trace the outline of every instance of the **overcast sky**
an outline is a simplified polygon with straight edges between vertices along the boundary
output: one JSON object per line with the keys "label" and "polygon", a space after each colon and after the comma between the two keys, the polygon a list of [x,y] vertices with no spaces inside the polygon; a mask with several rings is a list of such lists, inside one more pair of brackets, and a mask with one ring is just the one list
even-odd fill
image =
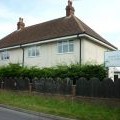
{"label": "overcast sky", "polygon": [[[17,29],[17,24],[19,17],[25,18],[24,19],[25,25],[28,26],[35,24],[62,17],[66,15],[65,9],[68,0],[0,0],[0,39],[1,39],[10,33]],[[98,33],[104,38],[114,45],[120,49],[120,0],[73,0],[73,5],[75,9],[75,15],[81,20],[93,29]]]}

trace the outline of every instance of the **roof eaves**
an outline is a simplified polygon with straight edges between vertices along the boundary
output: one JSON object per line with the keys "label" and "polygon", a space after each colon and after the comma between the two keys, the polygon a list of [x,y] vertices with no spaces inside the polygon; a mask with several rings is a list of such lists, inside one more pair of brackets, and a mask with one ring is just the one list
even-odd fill
{"label": "roof eaves", "polygon": [[100,39],[99,39],[96,37],[89,35],[91,34],[85,33],[86,34],[102,42],[108,45],[114,47],[112,48],[119,49],[110,43],[100,36],[103,40],[104,39],[104,41]]}
{"label": "roof eaves", "polygon": [[79,37],[86,37],[90,39],[90,40],[94,40],[93,41],[98,43],[112,50],[117,50],[117,48],[111,45],[97,39],[85,33],[83,34],[79,34]]}
{"label": "roof eaves", "polygon": [[0,52],[1,51],[12,49],[19,48],[22,46],[20,45],[16,45],[18,46],[14,46],[8,47],[0,48]]}

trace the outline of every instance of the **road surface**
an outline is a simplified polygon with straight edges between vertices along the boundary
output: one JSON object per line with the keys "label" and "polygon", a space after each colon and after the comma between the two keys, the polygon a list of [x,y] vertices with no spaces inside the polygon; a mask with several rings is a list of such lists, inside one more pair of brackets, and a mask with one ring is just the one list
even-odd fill
{"label": "road surface", "polygon": [[0,120],[55,120],[52,118],[48,118],[35,115],[27,113],[17,111],[5,108],[1,107],[0,108]]}

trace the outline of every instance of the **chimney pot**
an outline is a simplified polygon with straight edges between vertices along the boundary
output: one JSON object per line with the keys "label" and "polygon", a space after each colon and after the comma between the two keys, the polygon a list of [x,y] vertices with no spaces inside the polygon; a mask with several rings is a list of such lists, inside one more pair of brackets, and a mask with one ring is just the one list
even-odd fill
{"label": "chimney pot", "polygon": [[17,24],[17,30],[20,30],[24,28],[25,26],[24,22],[23,21],[23,17],[22,19],[20,16],[19,21]]}
{"label": "chimney pot", "polygon": [[68,5],[66,7],[66,16],[74,15],[74,10],[75,12],[74,7],[72,7],[72,1],[68,0]]}

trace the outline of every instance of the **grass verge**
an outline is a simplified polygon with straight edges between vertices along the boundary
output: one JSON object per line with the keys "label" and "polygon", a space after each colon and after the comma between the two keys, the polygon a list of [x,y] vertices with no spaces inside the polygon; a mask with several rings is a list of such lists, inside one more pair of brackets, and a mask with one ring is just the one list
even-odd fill
{"label": "grass verge", "polygon": [[0,92],[0,104],[10,105],[11,106],[23,108],[25,109],[34,111],[39,112],[47,113],[55,115],[57,115],[70,118],[74,118],[80,120],[120,120],[120,108],[118,107],[112,107],[101,104],[97,104],[86,102],[81,101],[81,102],[74,101],[71,99],[56,98],[56,97],[49,96],[31,95],[27,93],[21,92],[2,91],[0,91]]}

